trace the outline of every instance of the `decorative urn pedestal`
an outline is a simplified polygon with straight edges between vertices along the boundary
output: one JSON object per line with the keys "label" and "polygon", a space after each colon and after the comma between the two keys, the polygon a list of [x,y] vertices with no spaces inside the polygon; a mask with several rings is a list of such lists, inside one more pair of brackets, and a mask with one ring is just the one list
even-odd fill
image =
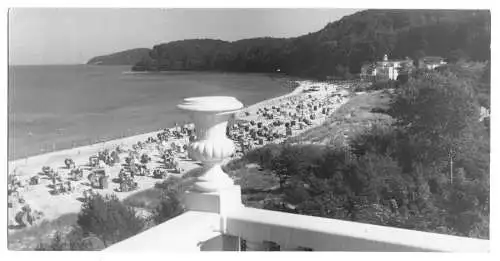
{"label": "decorative urn pedestal", "polygon": [[222,214],[226,210],[230,210],[236,207],[242,206],[241,201],[241,191],[239,186],[234,185],[233,180],[222,170],[221,165],[225,159],[231,156],[235,150],[235,145],[226,135],[226,128],[229,120],[238,111],[243,108],[243,104],[233,97],[221,96],[208,96],[204,97],[185,98],[178,108],[187,112],[195,125],[196,139],[189,144],[188,149],[188,155],[196,160],[201,161],[202,167],[197,170],[202,172],[197,177],[192,189],[185,194],[183,200],[188,210],[213,212]]}

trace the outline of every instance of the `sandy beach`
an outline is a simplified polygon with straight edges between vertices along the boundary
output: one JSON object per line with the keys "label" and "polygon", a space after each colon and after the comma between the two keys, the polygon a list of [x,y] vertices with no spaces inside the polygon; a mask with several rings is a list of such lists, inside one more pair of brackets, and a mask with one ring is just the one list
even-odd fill
{"label": "sandy beach", "polygon": [[[15,224],[14,217],[20,210],[22,206],[28,204],[34,210],[43,212],[43,220],[52,220],[64,214],[79,212],[83,191],[89,189],[89,182],[85,174],[81,181],[74,181],[74,190],[67,194],[54,195],[50,193],[52,181],[47,177],[41,177],[38,185],[28,185],[29,179],[39,174],[43,166],[49,166],[61,175],[63,181],[68,179],[70,170],[63,164],[66,157],[74,160],[76,166],[86,166],[89,161],[89,157],[104,149],[114,150],[118,145],[125,150],[130,149],[138,142],[144,142],[150,137],[155,137],[161,130],[138,135],[77,148],[63,150],[9,162],[9,173],[16,173],[24,186],[18,189],[20,196],[26,201],[22,204],[17,202],[9,209],[9,222]],[[329,99],[330,95],[340,91],[341,87],[334,84],[305,81],[299,81],[299,86],[291,93],[255,104],[246,107],[234,117],[239,120],[249,121],[256,120],[269,124],[269,120],[264,119],[261,115],[257,115],[257,111],[274,106],[289,107],[296,103],[311,100],[322,102]],[[136,176],[134,181],[138,183],[138,189],[130,192],[118,192],[119,184],[111,181],[117,178],[121,168],[121,163],[112,167],[106,166],[105,170],[110,182],[108,188],[95,190],[101,194],[115,193],[121,200],[139,191],[151,188],[162,179],[144,176]],[[140,153],[146,153],[153,159],[148,165],[149,169],[158,168],[163,162],[155,143],[144,146]],[[170,173],[169,175],[176,175],[181,176],[188,171],[198,167],[197,162],[187,158],[187,153],[183,152],[176,155],[182,170],[179,174]],[[314,127],[323,122],[329,115],[325,114],[312,120],[310,125],[303,127],[296,126],[293,135]],[[346,98],[330,106],[333,110],[348,100]],[[175,140],[169,140],[169,142],[188,143],[187,139]],[[119,155],[123,162],[129,152],[124,152]],[[315,85],[316,90],[312,92],[306,92]],[[279,126],[280,131],[284,132],[284,126]],[[272,141],[273,142],[280,142],[283,138]]]}

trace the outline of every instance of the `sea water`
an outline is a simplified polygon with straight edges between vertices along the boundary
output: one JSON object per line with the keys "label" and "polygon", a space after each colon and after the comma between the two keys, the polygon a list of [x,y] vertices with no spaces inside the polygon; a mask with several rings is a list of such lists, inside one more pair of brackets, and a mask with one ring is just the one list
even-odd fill
{"label": "sea water", "polygon": [[248,105],[289,92],[285,79],[279,75],[199,72],[169,72],[146,74],[137,74],[123,73],[130,68],[126,66],[56,65],[44,66],[9,66],[8,103],[8,161],[51,151],[92,144],[101,141],[152,131],[171,126],[176,122],[182,123],[188,120],[186,115],[176,109],[176,105],[184,98],[196,96],[215,95],[233,96]]}

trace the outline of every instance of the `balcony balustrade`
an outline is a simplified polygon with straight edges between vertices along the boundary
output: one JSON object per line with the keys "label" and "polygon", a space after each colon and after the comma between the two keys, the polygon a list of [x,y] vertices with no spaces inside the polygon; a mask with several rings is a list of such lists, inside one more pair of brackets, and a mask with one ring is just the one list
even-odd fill
{"label": "balcony balustrade", "polygon": [[199,97],[185,99],[179,108],[189,112],[196,126],[197,139],[191,143],[188,150],[191,156],[202,163],[202,172],[192,189],[185,194],[183,201],[188,211],[183,214],[128,239],[108,247],[106,252],[152,251],[270,251],[274,250],[285,251],[426,251],[449,252],[489,252],[489,241],[388,227],[273,211],[245,207],[241,201],[241,190],[222,170],[220,166],[224,159],[230,156],[234,150],[234,145],[225,135],[225,130],[229,117],[244,106],[233,97]]}

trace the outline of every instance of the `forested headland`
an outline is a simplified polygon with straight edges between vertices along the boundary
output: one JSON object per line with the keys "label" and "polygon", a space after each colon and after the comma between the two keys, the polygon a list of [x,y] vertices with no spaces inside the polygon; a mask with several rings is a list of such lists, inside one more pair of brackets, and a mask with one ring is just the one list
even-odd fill
{"label": "forested headland", "polygon": [[137,49],[132,49],[119,52],[107,55],[98,56],[91,59],[86,64],[93,65],[132,65],[137,63],[141,61],[145,58],[149,56],[151,49],[145,48],[135,48]]}
{"label": "forested headland", "polygon": [[386,53],[392,58],[402,58],[409,57],[415,60],[425,56],[442,56],[452,62],[462,59],[481,61],[490,60],[490,12],[486,10],[365,10],[328,24],[322,29],[316,32],[293,38],[251,38],[232,42],[210,39],[196,39],[176,41],[155,45],[147,56],[133,66],[133,70],[140,71],[189,70],[203,70],[249,72],[281,72],[290,75],[323,78],[330,76],[348,78],[359,72],[362,64],[379,60]]}

